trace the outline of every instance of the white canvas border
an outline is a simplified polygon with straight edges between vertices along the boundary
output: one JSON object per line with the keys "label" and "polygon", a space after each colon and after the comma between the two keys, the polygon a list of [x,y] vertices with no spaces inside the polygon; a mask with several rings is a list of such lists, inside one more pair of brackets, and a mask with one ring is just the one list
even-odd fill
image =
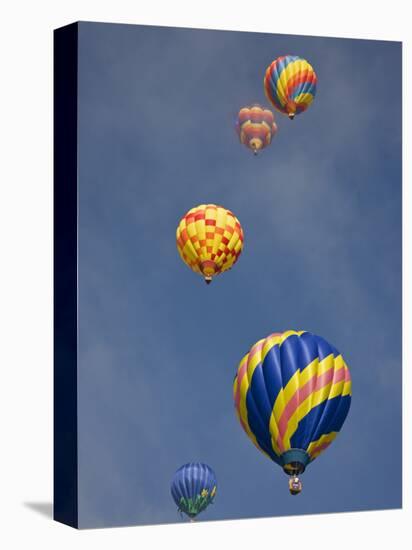
{"label": "white canvas border", "polygon": [[[407,368],[411,361],[411,346],[406,336],[411,329],[410,315],[411,297],[407,282],[411,280],[410,191],[407,182],[412,181],[409,166],[410,129],[411,73],[407,71],[411,41],[404,1],[388,3],[349,1],[343,3],[294,1],[290,6],[272,1],[249,2],[209,1],[203,4],[186,1],[141,2],[121,0],[17,1],[2,6],[2,30],[0,34],[2,58],[1,79],[1,127],[2,142],[0,220],[2,241],[1,298],[1,383],[0,416],[2,420],[0,506],[1,520],[0,539],[2,547],[9,549],[41,546],[45,548],[126,548],[196,548],[223,547],[250,548],[257,545],[277,547],[299,544],[309,548],[356,548],[366,545],[386,549],[409,539],[411,511],[411,481],[407,465],[411,463],[410,407],[411,383]],[[139,527],[76,532],[34,511],[27,503],[49,503],[52,495],[52,29],[77,20],[86,20],[203,28],[274,32],[293,34],[394,40],[403,41],[404,96],[403,133],[404,170],[403,210],[404,232],[403,252],[404,308],[404,431],[404,509],[399,511],[340,514],[149,527]],[[382,476],[390,476],[392,472],[382,472]]]}

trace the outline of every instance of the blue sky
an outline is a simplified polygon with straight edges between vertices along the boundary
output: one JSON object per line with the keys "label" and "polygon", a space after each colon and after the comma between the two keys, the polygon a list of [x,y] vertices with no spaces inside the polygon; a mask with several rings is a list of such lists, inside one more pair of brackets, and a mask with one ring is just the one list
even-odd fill
{"label": "blue sky", "polygon": [[[401,43],[390,42],[86,23],[79,24],[79,521],[81,527],[181,522],[170,494],[170,481],[175,470],[186,461],[204,461],[215,470],[218,481],[216,501],[199,519],[210,520],[394,508],[401,507]],[[290,497],[285,474],[253,446],[237,422],[232,399],[232,383],[238,363],[254,342],[272,332],[293,329],[319,333],[341,351],[351,371],[354,397],[346,423],[331,447],[310,465],[303,477],[304,491],[299,497]],[[312,107],[292,122],[275,112],[279,130],[271,146],[256,158],[238,142],[233,123],[239,108],[254,101],[267,105],[262,84],[265,68],[277,56],[289,53],[307,58],[318,74],[318,92]],[[245,248],[235,267],[208,286],[182,263],[175,248],[175,229],[180,218],[190,207],[205,202],[219,203],[234,211],[244,228]]]}

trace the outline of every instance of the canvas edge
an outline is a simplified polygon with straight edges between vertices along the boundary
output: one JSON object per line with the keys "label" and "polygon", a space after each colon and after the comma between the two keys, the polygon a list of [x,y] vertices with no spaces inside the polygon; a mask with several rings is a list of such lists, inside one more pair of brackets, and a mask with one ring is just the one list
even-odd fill
{"label": "canvas edge", "polygon": [[77,131],[78,81],[78,24],[74,23],[54,30],[53,87],[53,130],[54,134],[53,167],[53,234],[53,282],[54,344],[53,357],[54,361],[53,380],[54,401],[53,406],[53,519],[78,529],[78,453],[77,390]]}

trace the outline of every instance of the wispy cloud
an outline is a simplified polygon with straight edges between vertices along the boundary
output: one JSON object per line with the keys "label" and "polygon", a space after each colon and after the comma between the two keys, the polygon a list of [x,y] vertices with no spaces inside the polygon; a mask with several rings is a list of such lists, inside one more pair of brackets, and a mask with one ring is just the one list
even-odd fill
{"label": "wispy cloud", "polygon": [[[79,409],[80,510],[82,526],[158,523],[180,521],[169,493],[169,482],[176,468],[186,461],[201,460],[215,468],[219,484],[216,502],[203,516],[212,519],[394,507],[401,506],[400,470],[393,471],[391,482],[382,479],[381,472],[400,462],[401,300],[400,46],[394,43],[88,24],[83,24],[80,35],[80,150],[79,290],[80,294]],[[236,365],[253,342],[275,329],[303,328],[323,335],[341,350],[350,366],[354,383],[353,405],[341,434],[327,452],[313,463],[304,478],[305,492],[291,503],[282,472],[254,448],[238,425],[233,409],[231,391]],[[286,52],[307,56],[319,75],[318,95],[310,110],[292,122],[278,115],[279,132],[270,148],[255,158],[239,144],[232,125],[238,108],[252,101],[266,102],[261,81],[267,64],[275,57]],[[236,267],[207,287],[183,265],[175,249],[176,222],[190,207],[203,201],[221,203],[233,210],[245,229],[245,249]],[[382,65],[391,86],[382,85]]]}

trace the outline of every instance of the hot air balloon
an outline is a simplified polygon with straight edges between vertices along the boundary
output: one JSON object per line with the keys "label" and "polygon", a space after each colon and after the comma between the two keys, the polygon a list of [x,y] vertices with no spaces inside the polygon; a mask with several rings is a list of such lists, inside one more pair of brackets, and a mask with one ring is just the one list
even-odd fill
{"label": "hot air balloon", "polygon": [[297,494],[303,489],[299,476],[312,461],[331,444],[342,427],[349,410],[351,399],[351,380],[349,370],[341,354],[323,338],[306,331],[291,330],[281,333],[274,333],[256,343],[240,362],[234,381],[233,391],[236,412],[241,425],[256,447],[277,464],[290,476],[289,487],[291,494]]}
{"label": "hot air balloon", "polygon": [[208,465],[201,463],[189,463],[180,467],[175,473],[171,483],[171,493],[175,503],[178,507],[178,511],[186,514],[191,520],[204,510],[212,503],[216,493],[217,483],[215,473]]}
{"label": "hot air balloon", "polygon": [[191,209],[181,219],[176,231],[177,249],[183,261],[194,271],[203,275],[208,285],[214,276],[230,269],[237,260],[242,251],[243,245],[243,230],[238,220],[232,212],[223,207],[212,204],[202,204]]}
{"label": "hot air balloon", "polygon": [[236,129],[241,143],[253,151],[255,155],[262,149],[270,145],[272,138],[277,131],[277,126],[275,122],[273,113],[268,109],[263,108],[258,104],[244,107],[239,111],[236,123]]}
{"label": "hot air balloon", "polygon": [[286,55],[279,57],[270,64],[266,70],[264,81],[264,88],[267,98],[272,105],[280,112],[288,115],[290,119],[304,111],[310,106],[316,94],[317,78],[315,71],[309,63],[304,59],[297,56]]}

